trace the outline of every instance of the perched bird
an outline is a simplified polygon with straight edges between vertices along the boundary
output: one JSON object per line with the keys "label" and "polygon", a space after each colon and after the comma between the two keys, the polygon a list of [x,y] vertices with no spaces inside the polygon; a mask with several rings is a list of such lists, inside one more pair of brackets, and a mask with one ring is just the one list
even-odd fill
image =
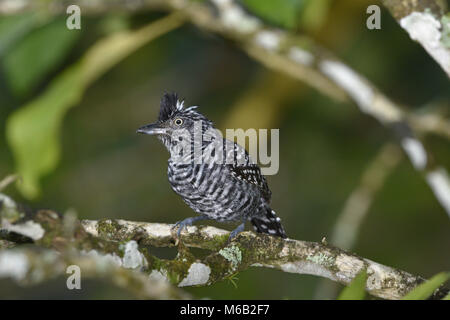
{"label": "perched bird", "polygon": [[208,219],[224,222],[229,221],[237,221],[241,222],[237,228],[230,233],[230,240],[244,230],[245,222],[249,219],[257,232],[264,233],[284,238],[288,237],[279,219],[270,207],[271,192],[263,175],[258,165],[253,162],[244,148],[237,144],[218,135],[211,121],[196,110],[198,106],[184,107],[184,101],[178,99],[177,93],[165,93],[161,100],[158,121],[139,128],[136,132],[144,134],[156,135],[170,153],[168,164],[168,179],[173,190],[199,215],[179,221],[174,227],[178,227],[178,236],[183,228],[199,220]]}

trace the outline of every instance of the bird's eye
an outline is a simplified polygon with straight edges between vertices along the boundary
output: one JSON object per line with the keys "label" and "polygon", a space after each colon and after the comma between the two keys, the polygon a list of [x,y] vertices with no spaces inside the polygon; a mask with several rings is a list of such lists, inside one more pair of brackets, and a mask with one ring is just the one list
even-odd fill
{"label": "bird's eye", "polygon": [[180,118],[176,118],[178,119],[175,119],[174,123],[178,126],[181,126],[183,124],[183,120]]}

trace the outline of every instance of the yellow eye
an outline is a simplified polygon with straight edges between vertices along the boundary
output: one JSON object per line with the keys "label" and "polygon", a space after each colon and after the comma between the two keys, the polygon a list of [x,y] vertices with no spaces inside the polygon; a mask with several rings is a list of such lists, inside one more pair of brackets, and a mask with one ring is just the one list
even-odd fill
{"label": "yellow eye", "polygon": [[176,118],[178,119],[175,119],[174,123],[178,126],[181,126],[183,124],[183,120],[180,118]]}

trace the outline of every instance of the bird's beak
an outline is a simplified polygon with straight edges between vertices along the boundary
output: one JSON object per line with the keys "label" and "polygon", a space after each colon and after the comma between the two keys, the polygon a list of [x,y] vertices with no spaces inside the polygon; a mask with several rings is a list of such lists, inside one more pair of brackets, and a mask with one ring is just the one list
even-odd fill
{"label": "bird's beak", "polygon": [[153,123],[140,127],[137,131],[137,133],[145,134],[149,135],[153,135],[164,134],[168,131],[166,130],[168,129],[161,127],[159,123]]}

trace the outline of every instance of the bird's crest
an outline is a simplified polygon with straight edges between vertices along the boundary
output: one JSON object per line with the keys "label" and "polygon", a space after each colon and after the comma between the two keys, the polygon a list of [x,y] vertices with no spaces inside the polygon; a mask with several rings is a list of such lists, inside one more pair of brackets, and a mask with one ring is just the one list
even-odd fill
{"label": "bird's crest", "polygon": [[166,121],[172,117],[177,113],[181,113],[182,112],[186,114],[191,114],[199,106],[191,106],[187,108],[184,108],[184,100],[178,98],[178,94],[174,92],[170,93],[165,92],[161,99],[160,106],[160,111],[158,119],[160,121]]}
{"label": "bird's crest", "polygon": [[176,92],[168,93],[166,92],[161,99],[160,106],[160,110],[158,120],[161,121],[165,121],[172,117],[175,113],[183,110],[184,106],[184,100],[179,100],[178,95]]}

